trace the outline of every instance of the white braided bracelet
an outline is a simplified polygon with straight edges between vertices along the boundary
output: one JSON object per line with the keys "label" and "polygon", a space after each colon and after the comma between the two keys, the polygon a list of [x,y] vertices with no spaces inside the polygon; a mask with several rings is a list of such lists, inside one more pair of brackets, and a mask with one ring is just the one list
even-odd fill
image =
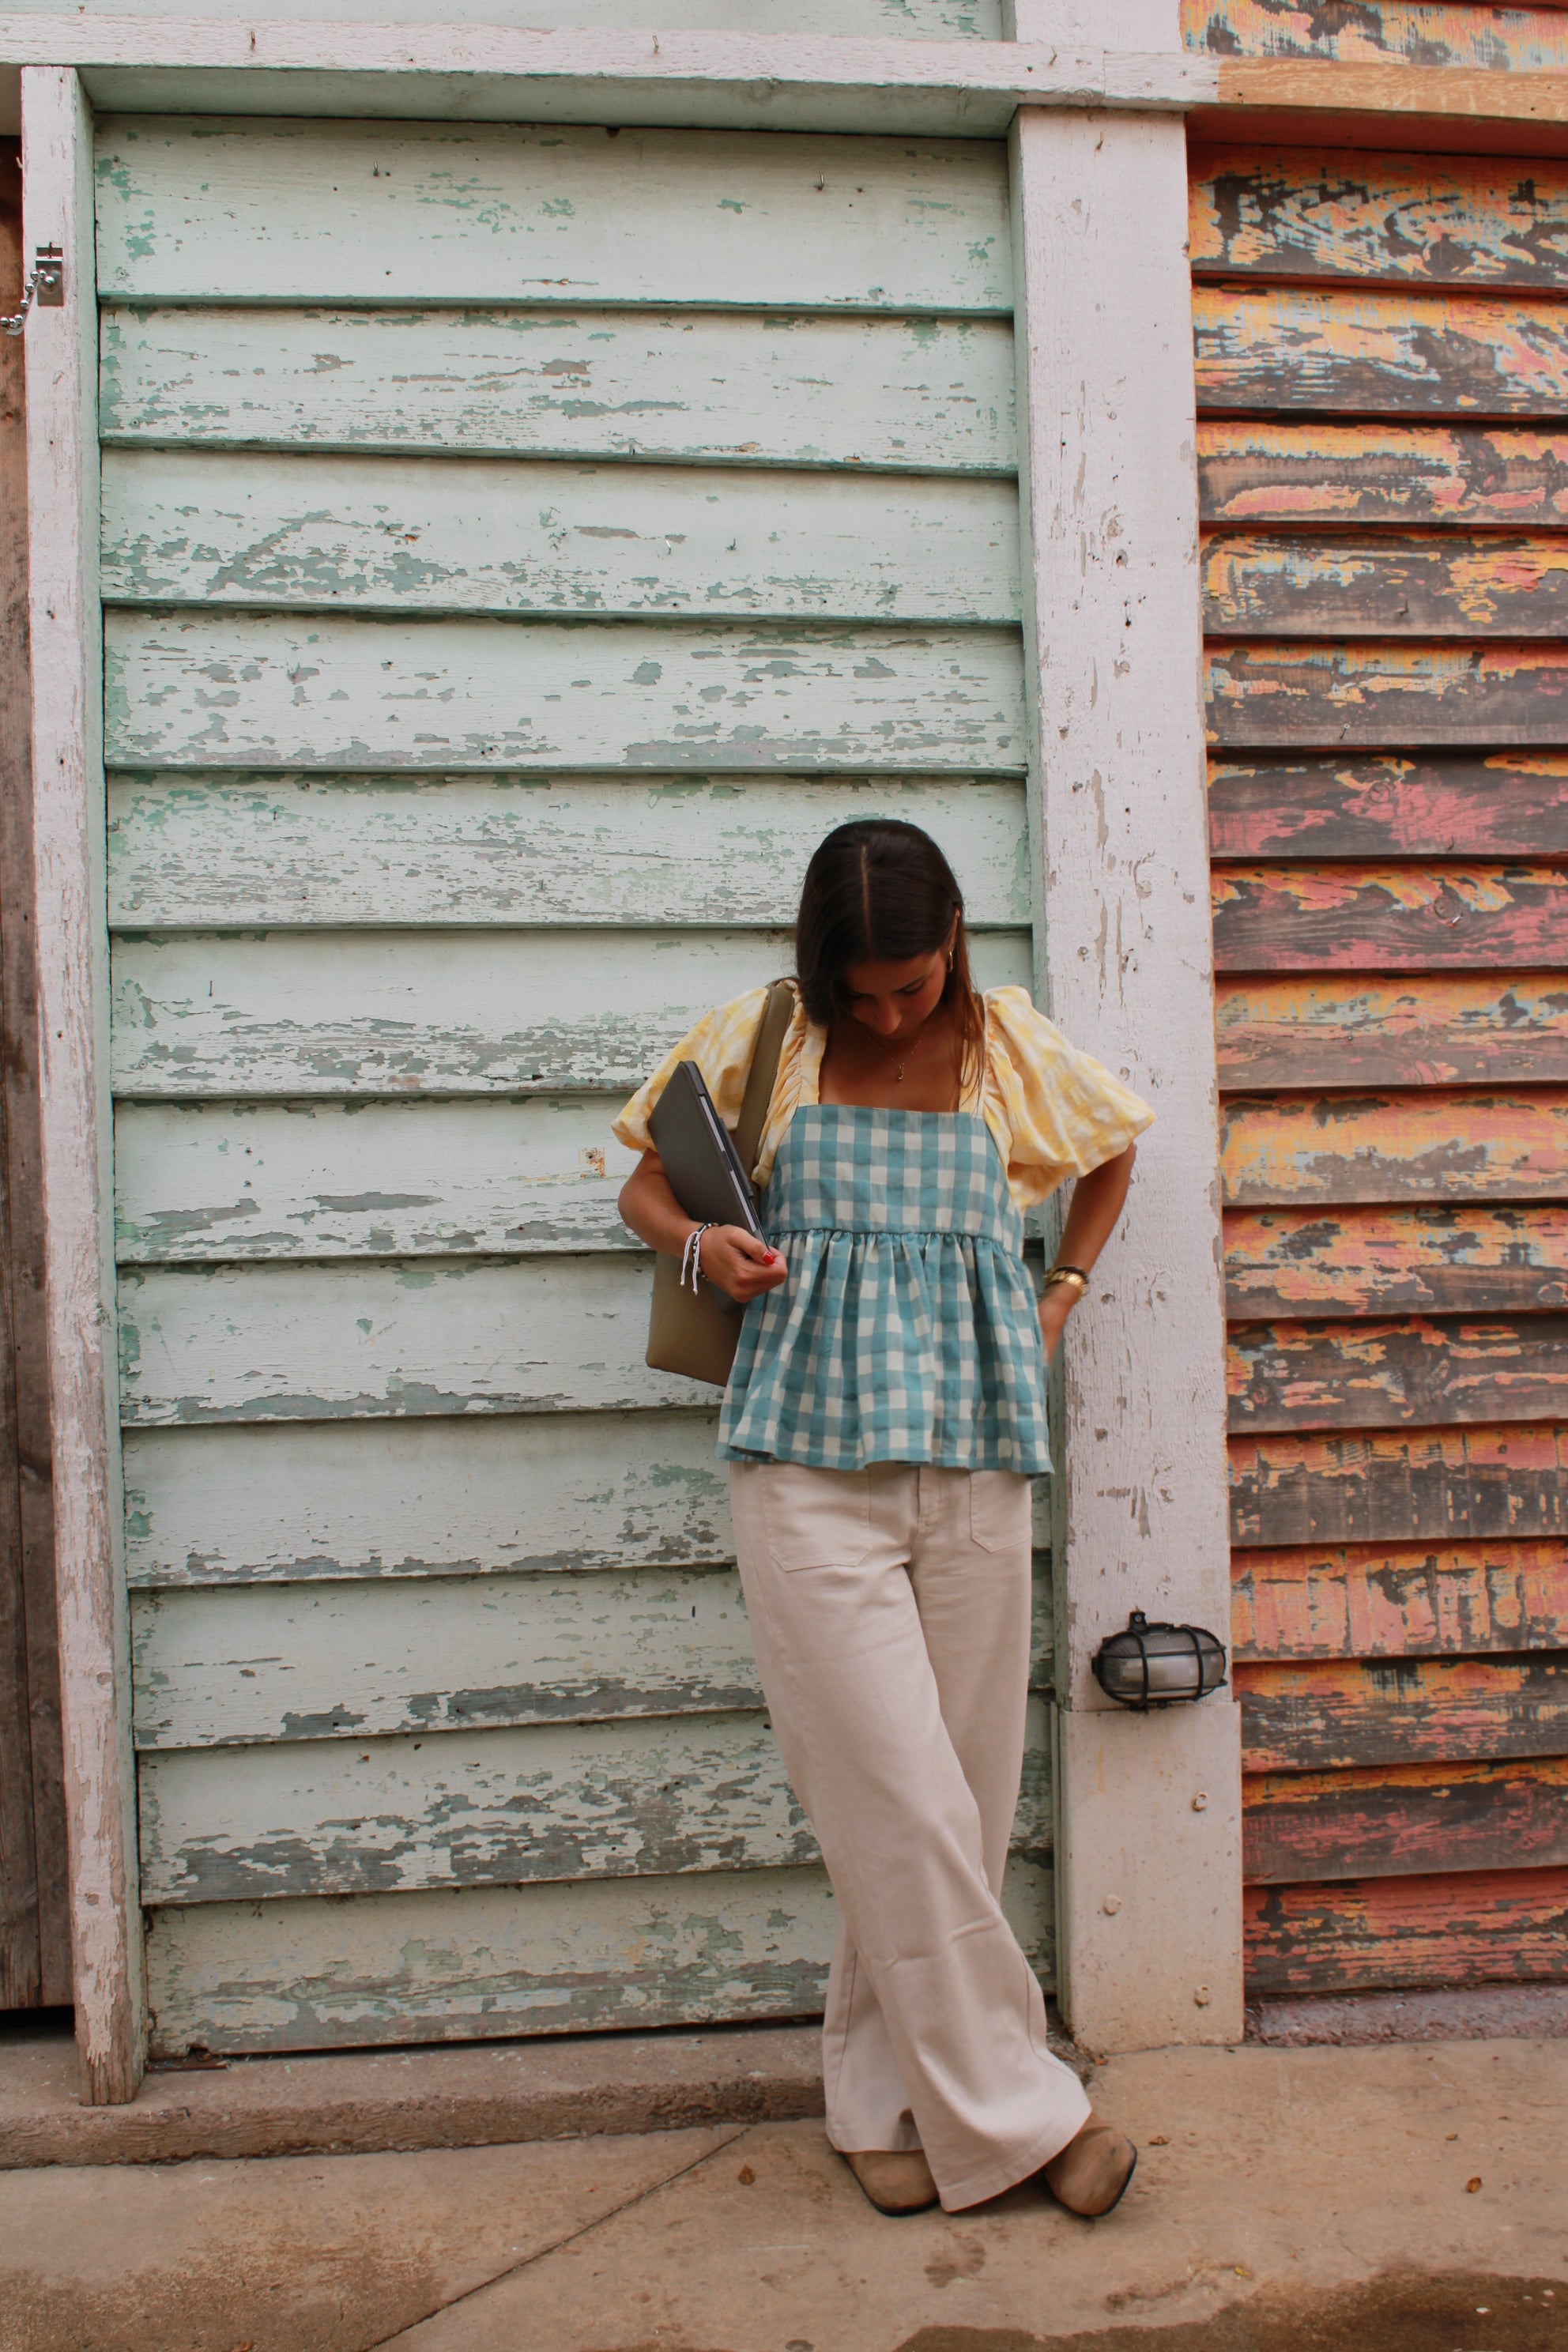
{"label": "white braided bracelet", "polygon": [[690,1286],[695,1297],[698,1291],[700,1274],[700,1253],[701,1240],[708,1231],[718,1229],[712,1222],[697,1226],[689,1235],[684,1245],[680,1264],[679,1286],[685,1288],[689,1273]]}

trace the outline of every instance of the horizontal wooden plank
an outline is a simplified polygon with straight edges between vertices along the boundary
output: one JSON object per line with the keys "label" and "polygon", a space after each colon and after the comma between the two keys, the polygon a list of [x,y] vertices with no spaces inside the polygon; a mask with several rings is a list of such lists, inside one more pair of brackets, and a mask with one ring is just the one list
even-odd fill
{"label": "horizontal wooden plank", "polygon": [[1212,882],[1216,967],[1225,971],[1399,970],[1487,969],[1548,964],[1568,940],[1568,870],[1554,866],[1484,864],[1300,866],[1282,864],[1219,866]]}
{"label": "horizontal wooden plank", "polygon": [[487,1255],[636,1248],[616,1209],[616,1193],[637,1160],[606,1133],[618,1097],[485,1104],[122,1106],[116,1125],[117,1240],[121,1263],[148,1264],[356,1255]]}
{"label": "horizontal wooden plank", "polygon": [[[837,1909],[820,1866],[652,1877],[159,1909],[149,1916],[148,1970],[156,2054],[168,2058],[193,2047],[247,2053],[435,2042],[793,2018],[821,2013]],[[1053,1983],[1053,1885],[1048,1866],[1013,1856],[1004,1883],[1004,1907],[1043,1983]]]}
{"label": "horizontal wooden plank", "polygon": [[651,1257],[578,1256],[510,1261],[287,1265],[122,1270],[119,1286],[121,1418],[127,1425],[632,1409],[706,1402],[694,1382],[645,1366]]}
{"label": "horizontal wooden plank", "polygon": [[1243,1771],[1320,1771],[1390,1763],[1568,1755],[1568,1656],[1528,1658],[1421,1658],[1383,1662],[1352,1661],[1237,1664],[1233,1677],[1242,1713]]}
{"label": "horizontal wooden plank", "polygon": [[1568,22],[1555,5],[1512,7],[1477,6],[1468,0],[1363,0],[1352,9],[1303,7],[1299,0],[1182,0],[1181,17],[1184,45],[1225,57],[1300,58],[1370,64],[1395,62],[1499,71],[1562,70],[1568,66]]}
{"label": "horizontal wooden plank", "polygon": [[660,1878],[657,1876],[168,1908],[148,1913],[147,1957],[156,2055],[166,2060],[192,2050],[243,2053],[434,2042],[795,2018],[821,2013],[837,1914],[825,1870],[815,1865]]}
{"label": "horizontal wooden plank", "polygon": [[121,1105],[115,1124],[116,1238],[120,1263],[130,1265],[379,1255],[512,1255],[541,1252],[624,1251],[638,1246],[618,1216],[616,1195],[637,1159],[607,1133],[619,1097],[538,1097],[480,1102]]}
{"label": "horizontal wooden plank", "polygon": [[110,449],[103,467],[101,589],[107,602],[404,614],[635,617],[646,614],[1007,624],[1019,619],[1016,488],[1005,481],[607,465],[197,450]]}
{"label": "horizontal wooden plank", "polygon": [[783,1865],[816,1860],[816,1841],[789,1789],[766,1718],[759,1712],[705,1716],[344,1742],[335,1740],[144,1755],[139,1762],[142,1892],[146,1903],[211,1901]]}
{"label": "horizontal wooden plank", "polygon": [[1340,1319],[1357,1316],[1436,1312],[1521,1312],[1568,1306],[1568,1208],[1456,1208],[1227,1211],[1224,1218],[1227,1315],[1238,1322],[1300,1315]]}
{"label": "horizontal wooden plank", "polygon": [[1416,974],[1396,982],[1357,978],[1221,978],[1216,984],[1216,1040],[1221,1085],[1228,1088],[1385,1087],[1568,1082],[1568,971]]}
{"label": "horizontal wooden plank", "polygon": [[1568,754],[1545,752],[1449,758],[1291,761],[1217,761],[1211,763],[1208,795],[1211,850],[1219,858],[1310,857],[1321,860],[1352,858],[1538,857],[1568,856]]}
{"label": "horizontal wooden plank", "polygon": [[[951,40],[1001,38],[999,15],[994,0],[797,0],[791,22],[795,32],[845,36]],[[689,31],[732,30],[759,34],[773,31],[778,23],[772,0],[530,0],[530,26],[560,31],[657,29]],[[268,24],[308,23],[320,28],[350,25],[426,26],[443,20],[426,0],[268,0],[274,10]],[[518,20],[512,0],[465,0],[464,28],[514,27]],[[211,20],[235,22],[238,12],[231,1],[215,7]]]}
{"label": "horizontal wooden plank", "polygon": [[1210,741],[1227,747],[1419,746],[1428,744],[1555,745],[1568,733],[1568,647],[1491,645],[1468,647],[1382,644],[1363,646],[1211,646],[1205,656],[1206,707]]}
{"label": "horizontal wooden plank", "polygon": [[1226,1202],[1237,1207],[1416,1201],[1429,1199],[1516,1202],[1562,1199],[1568,1138],[1568,1088],[1555,1087],[1509,1095],[1432,1089],[1404,1094],[1291,1095],[1267,1098],[1232,1097],[1222,1108],[1222,1178]]}
{"label": "horizontal wooden plank", "polygon": [[535,1575],[276,1586],[268,1583],[137,1594],[132,1613],[135,1739],[142,1750],[458,1730],[758,1708],[763,1704],[739,1582],[732,1570],[713,1568],[553,1576]]}
{"label": "horizontal wooden plank", "polygon": [[715,1457],[717,1392],[694,1391],[683,1409],[619,1415],[611,1434],[597,1413],[511,1417],[133,1429],[124,1438],[127,1575],[133,1590],[326,1580],[694,1568],[733,1559],[726,1466]]}
{"label": "horizontal wooden plank", "polygon": [[[269,1583],[701,1567],[733,1560],[726,1465],[716,1458],[717,1397],[681,1409],[619,1414],[611,1432],[598,1414],[302,1423],[128,1430],[124,1441],[127,1578],[133,1591]],[[1037,1545],[1049,1542],[1044,1484],[1035,1493]]]}
{"label": "horizontal wooden plank", "polygon": [[[765,1715],[749,1711],[382,1738],[143,1753],[139,1764],[142,1897],[150,1903],[196,1902],[786,1866],[817,1860],[816,1839],[791,1790]],[[1037,1859],[1049,1850],[1051,1821],[1045,1707],[1034,1700],[1015,1839]]]}
{"label": "horizontal wooden plank", "polygon": [[784,630],[781,625],[616,624],[437,620],[410,623],[324,616],[315,622],[225,614],[184,619],[123,611],[106,616],[106,738],[110,764],[125,767],[222,769],[290,766],[316,772],[382,768],[508,770],[594,766],[668,770],[1023,770],[1021,643],[1016,631]]}
{"label": "horizontal wooden plank", "polygon": [[[787,935],[751,932],[571,931],[277,931],[252,937],[123,938],[115,946],[112,1064],[116,1092],[132,1097],[607,1093],[629,1094],[705,1012],[790,969],[794,953]],[[983,987],[1030,982],[1027,932],[980,934],[973,961]]]}
{"label": "horizontal wooden plank", "polygon": [[1026,925],[1031,918],[1023,784],[971,778],[816,781],[757,776],[738,786],[704,778],[396,776],[331,778],[165,774],[110,782],[110,921],[121,928],[170,930],[234,927],[608,924],[790,928],[809,855],[829,829],[858,817],[884,814],[920,824],[939,838],[960,881],[971,926]]}
{"label": "horizontal wooden plank", "polygon": [[98,262],[100,292],[123,298],[293,301],[641,303],[1005,312],[1012,306],[1005,150],[991,142],[533,125],[277,119],[223,121],[137,116],[97,123]]}
{"label": "horizontal wooden plank", "polygon": [[1217,286],[1199,284],[1193,289],[1198,406],[1212,413],[1318,411],[1358,415],[1559,419],[1568,411],[1568,315],[1552,297]]}
{"label": "horizontal wooden plank", "polygon": [[1212,635],[1269,638],[1471,638],[1493,633],[1519,639],[1560,638],[1568,621],[1568,535],[1444,531],[1321,535],[1294,531],[1209,533],[1204,539],[1201,572],[1205,627]]}
{"label": "horizontal wooden plank", "polygon": [[[725,1712],[763,1705],[739,1580],[728,1567],[414,1580],[247,1585],[136,1594],[132,1614],[135,1740],[142,1750],[207,1748],[261,1741],[296,1741]],[[1048,1570],[1042,1561],[1037,1580],[1032,1680],[1037,1689],[1049,1688],[1052,1640]],[[1032,1738],[1031,1787],[1037,1785],[1048,1743],[1043,1714],[1036,1717]],[[1031,1843],[1049,1834],[1037,1790],[1027,1824]]]}
{"label": "horizontal wooden plank", "polygon": [[1343,1434],[1234,1436],[1228,1441],[1232,1542],[1239,1546],[1299,1546],[1310,1543],[1493,1540],[1568,1535],[1568,1429],[1552,1425],[1497,1425]]}
{"label": "horizontal wooden plank", "polygon": [[1243,1865],[1247,1883],[1267,1885],[1455,1871],[1549,1867],[1568,1864],[1568,1759],[1486,1764],[1403,1766],[1342,1773],[1258,1775],[1244,1782]]}
{"label": "horizontal wooden plank", "polygon": [[1230,1426],[1235,1430],[1322,1429],[1558,1419],[1568,1408],[1568,1314],[1524,1315],[1336,1323],[1282,1323],[1234,1327],[1227,1345]]}
{"label": "horizontal wooden plank", "polygon": [[[1241,144],[1194,153],[1190,194],[1190,249],[1194,274],[1232,278],[1552,289],[1568,287],[1568,166],[1544,159],[1519,162],[1480,157],[1270,148]],[[1559,63],[1568,68],[1568,42]]]}
{"label": "horizontal wooden plank", "polygon": [[1282,1884],[1471,1870],[1568,1865],[1568,1759],[1384,1767],[1339,1773],[1258,1775],[1243,1782],[1243,1871],[1249,1884]]}
{"label": "horizontal wooden plank", "polygon": [[1000,320],[859,319],[749,314],[426,309],[371,310],[106,309],[101,328],[100,426],[107,442],[264,448],[722,464],[879,468],[902,473],[1009,474],[1016,467],[1011,326]]}
{"label": "horizontal wooden plank", "polygon": [[1465,1987],[1495,1982],[1561,1982],[1564,1978],[1565,1933],[1568,1929],[1568,1869],[1548,1868],[1379,1879],[1248,1889],[1245,1897],[1247,1987],[1250,1997]]}
{"label": "horizontal wooden plank", "polygon": [[1434,1546],[1414,1542],[1245,1549],[1233,1553],[1231,1644],[1237,1661],[1464,1654],[1568,1647],[1568,1541],[1481,1539]]}
{"label": "horizontal wooden plank", "polygon": [[1354,424],[1206,417],[1199,423],[1197,440],[1200,511],[1204,523],[1288,528],[1386,524],[1531,528],[1568,524],[1568,434],[1509,425]]}

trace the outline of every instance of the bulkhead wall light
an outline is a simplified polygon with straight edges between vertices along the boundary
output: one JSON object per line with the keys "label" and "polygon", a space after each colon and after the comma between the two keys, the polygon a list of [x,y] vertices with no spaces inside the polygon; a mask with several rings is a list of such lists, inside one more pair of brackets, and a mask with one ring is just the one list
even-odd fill
{"label": "bulkhead wall light", "polygon": [[1142,1710],[1200,1698],[1226,1683],[1226,1656],[1223,1643],[1212,1633],[1197,1626],[1149,1622],[1143,1612],[1134,1610],[1125,1631],[1107,1637],[1093,1658],[1093,1671],[1100,1686],[1113,1701]]}

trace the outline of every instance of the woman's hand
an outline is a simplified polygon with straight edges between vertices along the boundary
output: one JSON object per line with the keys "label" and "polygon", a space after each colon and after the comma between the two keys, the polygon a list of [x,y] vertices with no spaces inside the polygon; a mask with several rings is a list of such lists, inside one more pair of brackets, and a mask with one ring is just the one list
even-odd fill
{"label": "woman's hand", "polygon": [[1045,1291],[1039,1304],[1039,1321],[1047,1366],[1054,1359],[1068,1318],[1079,1298],[1083,1295],[1076,1285],[1065,1282],[1054,1285]]}
{"label": "woman's hand", "polygon": [[745,1228],[727,1225],[710,1227],[702,1235],[699,1249],[701,1274],[742,1305],[783,1285],[787,1277],[787,1268],[783,1255],[754,1238]]}

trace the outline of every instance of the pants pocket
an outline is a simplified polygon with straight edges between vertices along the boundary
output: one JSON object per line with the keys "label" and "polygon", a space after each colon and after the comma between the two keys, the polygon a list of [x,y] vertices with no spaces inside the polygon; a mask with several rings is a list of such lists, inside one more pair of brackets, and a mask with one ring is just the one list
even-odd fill
{"label": "pants pocket", "polygon": [[771,1465],[760,1471],[763,1524],[769,1555],[774,1566],[785,1571],[816,1567],[854,1567],[863,1562],[871,1549],[870,1482],[868,1471],[820,1469],[794,1465]]}
{"label": "pants pocket", "polygon": [[1028,1551],[1031,1541],[1031,1480],[1026,1475],[1006,1471],[983,1470],[970,1473],[969,1486],[971,1538],[979,1548],[995,1553]]}

